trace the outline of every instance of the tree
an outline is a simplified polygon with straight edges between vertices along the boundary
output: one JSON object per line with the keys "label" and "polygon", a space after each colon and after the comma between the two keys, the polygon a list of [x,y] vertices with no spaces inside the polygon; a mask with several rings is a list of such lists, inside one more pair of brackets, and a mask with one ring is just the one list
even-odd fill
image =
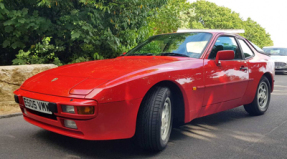
{"label": "tree", "polygon": [[257,23],[249,18],[245,21],[241,19],[239,14],[235,12],[234,13],[231,9],[224,7],[218,6],[214,3],[203,0],[198,0],[198,1],[191,4],[194,8],[195,12],[195,16],[191,18],[190,28],[201,29],[205,28],[208,29],[245,29],[245,33],[241,35],[261,47],[273,45],[273,41],[272,41],[269,33]]}
{"label": "tree", "polygon": [[[196,16],[192,17],[192,21],[196,22],[196,24],[200,23],[204,28],[213,29],[239,29],[243,27],[242,23],[242,19],[240,18],[238,13],[233,12],[231,9],[224,7],[217,6],[215,3],[212,3],[204,0],[200,0],[191,4],[194,7],[195,11],[195,15]],[[190,26],[193,28],[196,26]]]}
{"label": "tree", "polygon": [[0,0],[0,65],[5,65],[12,64],[12,59],[14,64],[49,63],[64,64],[99,59],[115,57],[129,50],[150,36],[156,34],[175,32],[178,28],[217,29],[245,29],[246,33],[242,35],[262,47],[273,43],[268,33],[258,24],[250,19],[243,21],[238,14],[225,7],[220,7],[213,3],[204,0],[200,0],[194,3],[189,3],[184,0]]}
{"label": "tree", "polygon": [[257,45],[262,48],[265,46],[273,46],[273,42],[269,33],[266,33],[266,30],[262,27],[256,22],[254,21],[250,18],[248,18],[245,22],[244,20],[244,24],[245,34],[244,32],[243,36],[251,41]]}
{"label": "tree", "polygon": [[[85,61],[93,59],[110,58],[117,56],[122,52],[127,50],[141,42],[148,36],[150,31],[148,25],[147,17],[154,15],[153,9],[161,6],[165,4],[167,0],[112,0],[114,1],[101,0],[43,0],[39,2],[39,0],[4,0],[0,2],[0,57],[1,59],[0,64],[11,64],[12,59],[14,59],[20,50],[24,50],[16,57],[18,58],[25,52],[30,52],[29,56],[33,57],[34,47],[37,43],[40,49],[41,41],[46,37],[51,37],[48,46],[52,45],[56,48],[65,48],[43,53],[43,58],[54,52],[54,57],[48,61],[55,64],[54,59],[58,58],[63,63]],[[24,60],[17,60],[19,64],[25,64],[19,62]]]}
{"label": "tree", "polygon": [[154,34],[158,34],[175,32],[180,28],[188,28],[189,26],[190,16],[194,16],[194,12],[192,8],[190,3],[186,2],[186,0],[169,0],[167,4],[166,4],[160,8],[155,8],[156,14],[153,16],[149,18],[150,24],[149,24],[152,29],[153,29],[154,33]]}

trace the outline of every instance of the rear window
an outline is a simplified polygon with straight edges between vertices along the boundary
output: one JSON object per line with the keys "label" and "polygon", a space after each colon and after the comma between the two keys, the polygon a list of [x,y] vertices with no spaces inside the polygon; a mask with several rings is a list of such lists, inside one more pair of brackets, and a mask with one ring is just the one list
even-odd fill
{"label": "rear window", "polygon": [[252,57],[254,55],[252,51],[249,47],[245,42],[246,41],[244,41],[240,39],[238,40],[241,46],[243,53],[246,59],[247,58]]}

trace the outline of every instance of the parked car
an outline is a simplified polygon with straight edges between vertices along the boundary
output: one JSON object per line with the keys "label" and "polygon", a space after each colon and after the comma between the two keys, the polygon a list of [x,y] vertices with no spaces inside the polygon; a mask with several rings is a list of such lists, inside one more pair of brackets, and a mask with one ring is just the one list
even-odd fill
{"label": "parked car", "polygon": [[25,81],[21,87],[14,92],[16,101],[20,104],[24,119],[30,123],[50,131],[75,138],[90,140],[107,140],[132,138],[144,149],[160,151],[165,148],[169,140],[173,125],[187,123],[194,119],[230,109],[243,105],[246,111],[252,115],[263,115],[269,107],[270,97],[274,87],[274,63],[269,56],[262,54],[246,39],[238,35],[219,32],[206,32],[192,32],[167,34],[154,36],[118,58],[86,62],[62,66],[36,75]]}
{"label": "parked car", "polygon": [[287,47],[277,47],[273,46],[271,47],[265,47],[263,48],[264,52],[270,55],[271,57],[275,62],[275,69],[276,73],[280,73],[287,74]]}

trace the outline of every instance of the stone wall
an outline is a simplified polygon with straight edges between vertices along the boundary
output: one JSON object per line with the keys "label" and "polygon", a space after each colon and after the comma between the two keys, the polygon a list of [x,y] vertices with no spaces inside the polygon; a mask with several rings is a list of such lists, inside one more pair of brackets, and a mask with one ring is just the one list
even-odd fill
{"label": "stone wall", "polygon": [[10,108],[17,106],[14,101],[14,97],[13,92],[14,91],[19,88],[22,83],[27,79],[34,75],[46,70],[57,67],[56,65],[50,64],[42,64],[40,65],[28,65],[8,66],[0,66],[0,112],[4,110],[9,111]]}

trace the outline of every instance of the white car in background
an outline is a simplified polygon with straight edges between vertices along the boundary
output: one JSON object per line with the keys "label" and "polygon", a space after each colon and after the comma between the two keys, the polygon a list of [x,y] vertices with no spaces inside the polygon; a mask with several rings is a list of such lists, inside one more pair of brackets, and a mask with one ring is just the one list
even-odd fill
{"label": "white car in background", "polygon": [[264,52],[270,55],[271,57],[275,62],[275,69],[276,73],[280,73],[287,74],[287,47],[277,47],[273,46],[271,47],[265,47],[263,48]]}

